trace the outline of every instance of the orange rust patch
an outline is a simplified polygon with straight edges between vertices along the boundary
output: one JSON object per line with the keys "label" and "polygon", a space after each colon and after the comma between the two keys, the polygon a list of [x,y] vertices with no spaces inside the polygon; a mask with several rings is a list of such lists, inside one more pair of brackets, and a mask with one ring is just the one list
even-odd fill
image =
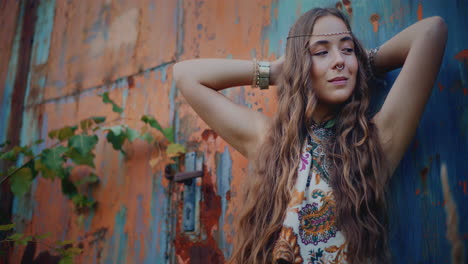
{"label": "orange rust patch", "polygon": [[440,91],[442,91],[444,87],[443,86],[441,83],[438,83],[439,92]]}
{"label": "orange rust patch", "polygon": [[352,13],[351,1],[349,0],[344,0],[342,1],[345,7],[347,12],[351,15]]}
{"label": "orange rust patch", "polygon": [[467,182],[465,181],[459,181],[458,185],[459,183],[459,187],[460,185],[463,189],[463,193],[464,195],[468,195],[467,188]]}
{"label": "orange rust patch", "polygon": [[421,1],[420,3],[419,1],[417,11],[418,21],[422,20],[423,18],[423,9]]}
{"label": "orange rust patch", "polygon": [[379,25],[380,15],[376,14],[378,13],[373,13],[375,14],[372,14],[370,18],[370,22],[371,22],[373,26],[373,30],[374,32],[378,32]]}
{"label": "orange rust patch", "polygon": [[127,81],[129,89],[131,89],[135,87],[134,82],[134,78],[133,76],[129,76],[127,79]]}
{"label": "orange rust patch", "polygon": [[465,49],[461,51],[454,56],[455,59],[460,61],[464,63],[465,63],[466,67],[468,67],[468,49]]}
{"label": "orange rust patch", "polygon": [[341,2],[337,2],[335,5],[336,8],[342,10],[342,3]]}
{"label": "orange rust patch", "polygon": [[457,209],[457,205],[452,192],[450,188],[447,170],[446,164],[444,162],[441,166],[441,172],[440,176],[441,180],[444,199],[446,202],[445,210],[446,216],[446,227],[447,225],[446,237],[449,242],[451,246],[451,257],[454,263],[465,263],[464,243],[459,232],[459,215]]}
{"label": "orange rust patch", "polygon": [[214,139],[216,139],[218,135],[217,134],[214,130],[210,129],[205,129],[202,133],[202,139],[206,141],[207,140],[208,140],[211,135]]}

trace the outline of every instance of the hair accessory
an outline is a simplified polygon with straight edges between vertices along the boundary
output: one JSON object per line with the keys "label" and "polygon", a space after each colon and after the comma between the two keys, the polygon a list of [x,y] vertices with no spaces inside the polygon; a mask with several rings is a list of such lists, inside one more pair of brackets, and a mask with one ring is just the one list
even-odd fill
{"label": "hair accessory", "polygon": [[254,73],[253,77],[252,88],[257,88],[258,86],[261,90],[266,89],[268,89],[269,85],[270,67],[270,63],[267,61],[263,61],[257,62],[256,58],[255,60],[254,58]]}
{"label": "hair accessory", "polygon": [[312,34],[298,35],[288,36],[287,39],[292,38],[306,36],[329,36],[333,35],[348,34],[352,34],[352,32],[350,31],[344,31],[342,32],[329,33],[319,34]]}
{"label": "hair accessory", "polygon": [[376,48],[371,49],[368,54],[367,69],[368,67],[368,78],[369,80],[373,80],[376,79],[375,72],[375,57],[380,47],[376,47]]}

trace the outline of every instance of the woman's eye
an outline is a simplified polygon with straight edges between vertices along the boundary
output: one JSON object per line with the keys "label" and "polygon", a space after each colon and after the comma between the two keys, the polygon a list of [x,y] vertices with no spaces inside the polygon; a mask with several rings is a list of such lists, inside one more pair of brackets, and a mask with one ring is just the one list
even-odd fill
{"label": "woman's eye", "polygon": [[350,48],[344,48],[343,51],[347,53],[351,53],[354,52],[354,49]]}
{"label": "woman's eye", "polygon": [[313,55],[319,56],[327,54],[327,51],[324,51],[316,53]]}

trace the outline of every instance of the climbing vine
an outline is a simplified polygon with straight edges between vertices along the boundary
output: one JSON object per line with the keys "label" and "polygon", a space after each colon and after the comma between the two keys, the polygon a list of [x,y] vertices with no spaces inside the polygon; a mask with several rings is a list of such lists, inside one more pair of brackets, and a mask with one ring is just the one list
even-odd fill
{"label": "climbing vine", "polygon": [[[143,115],[140,119],[144,124],[143,128],[138,131],[125,124],[111,125],[117,122],[121,123],[126,119],[120,118],[108,122],[104,116],[93,116],[80,121],[77,125],[65,127],[48,132],[48,138],[53,141],[51,146],[35,152],[44,143],[44,139],[38,140],[29,145],[21,146],[17,145],[13,146],[7,141],[0,145],[0,159],[13,164],[4,172],[0,172],[0,185],[8,180],[13,194],[18,197],[24,196],[30,189],[33,181],[38,177],[50,180],[60,180],[62,193],[73,202],[75,209],[78,213],[83,213],[96,207],[96,200],[84,193],[80,193],[78,186],[85,185],[92,187],[99,184],[99,178],[96,171],[94,150],[100,139],[99,134],[104,134],[107,141],[117,151],[121,152],[124,156],[128,156],[124,147],[125,142],[131,143],[138,139],[145,141],[159,150],[157,159],[150,159],[150,164],[153,168],[159,162],[175,162],[175,158],[186,151],[182,145],[175,143],[173,127],[163,128],[152,115]],[[4,243],[11,242],[22,245],[32,241],[41,241],[46,237],[40,236],[29,236],[19,233],[12,233],[0,242]],[[53,248],[66,261],[73,256],[81,252],[79,248],[75,248],[60,240]],[[99,95],[103,103],[112,105],[112,111],[119,114],[123,113],[123,108],[110,99],[108,93],[106,92]],[[73,170],[79,166],[87,167],[87,175],[79,180],[73,181],[71,177]],[[0,231],[14,230],[14,224],[0,226]]]}

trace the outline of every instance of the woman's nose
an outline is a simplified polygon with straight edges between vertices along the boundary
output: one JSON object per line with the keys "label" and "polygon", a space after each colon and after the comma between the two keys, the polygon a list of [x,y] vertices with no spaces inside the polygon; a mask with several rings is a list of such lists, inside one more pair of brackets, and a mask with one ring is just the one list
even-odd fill
{"label": "woman's nose", "polygon": [[333,53],[333,63],[332,68],[336,68],[334,67],[338,66],[344,65],[344,57],[342,53],[339,50],[335,50]]}

